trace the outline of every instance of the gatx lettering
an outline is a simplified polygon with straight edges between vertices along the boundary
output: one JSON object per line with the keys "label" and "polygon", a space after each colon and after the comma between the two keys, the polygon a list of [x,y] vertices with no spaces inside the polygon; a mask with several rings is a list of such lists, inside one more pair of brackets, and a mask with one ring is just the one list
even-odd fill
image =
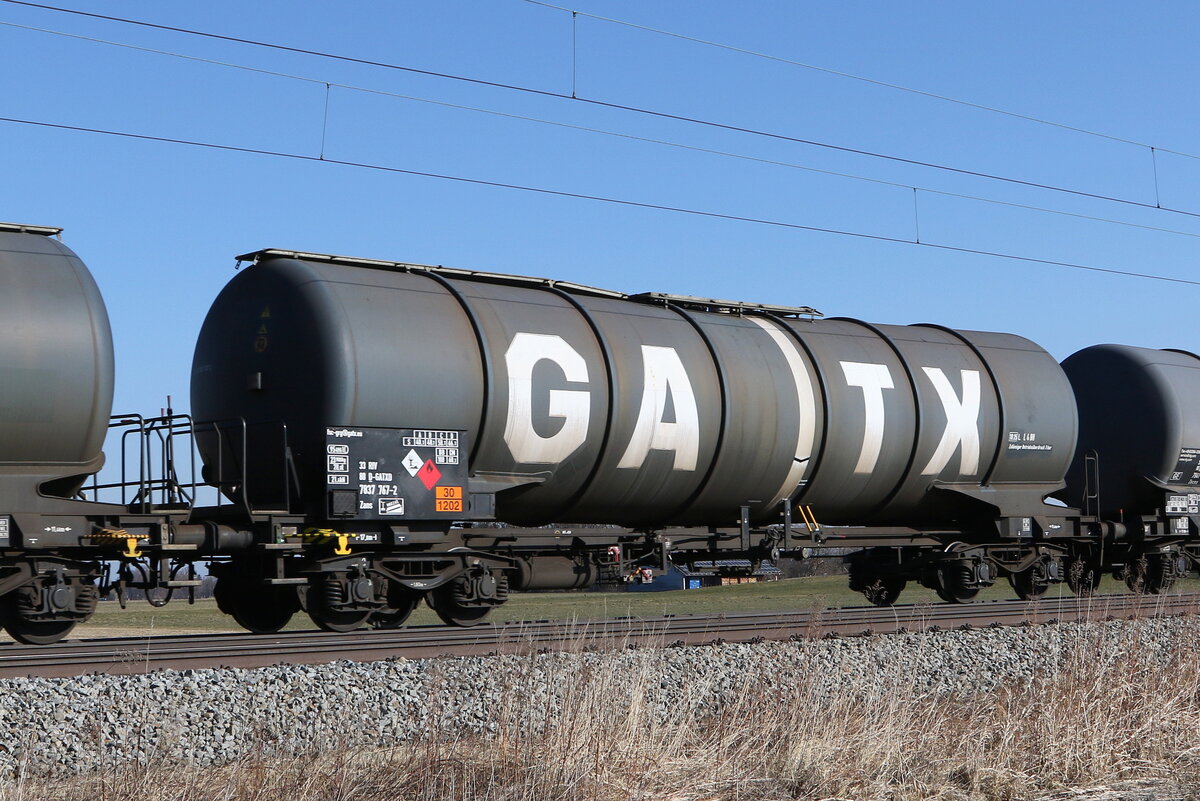
{"label": "gatx lettering", "polygon": [[937,475],[946,467],[955,451],[961,447],[959,470],[961,476],[975,475],[979,469],[980,442],[977,423],[980,407],[980,376],[977,370],[960,370],[964,396],[960,400],[941,368],[922,367],[923,371],[933,385],[943,406],[947,420],[947,424],[937,448],[921,475]]}
{"label": "gatx lettering", "polygon": [[545,438],[534,429],[532,417],[533,397],[532,377],[535,365],[542,361],[552,362],[560,369],[568,382],[586,384],[588,380],[587,364],[583,357],[559,336],[520,332],[515,335],[504,356],[508,375],[508,410],[504,439],[516,462],[537,464],[558,464],[585,443],[590,419],[590,393],[586,390],[549,390],[548,416],[563,419],[563,426],[554,434]]}
{"label": "gatx lettering", "polygon": [[[697,463],[699,444],[699,423],[697,407],[692,385],[675,348],[643,345],[642,350],[644,374],[643,393],[636,425],[628,447],[617,466],[621,468],[640,468],[651,450],[674,451],[673,470],[694,471]],[[665,421],[668,396],[672,402],[674,413],[674,422]]]}
{"label": "gatx lettering", "polygon": [[[940,474],[949,463],[955,451],[960,451],[959,476],[970,476],[978,473],[980,448],[978,426],[981,398],[980,373],[974,370],[959,370],[964,393],[960,399],[942,369],[934,367],[921,367],[922,371],[935,389],[946,416],[946,425],[938,445],[922,472],[926,476]],[[887,365],[853,362],[840,362],[847,385],[862,388],[864,403],[864,438],[859,458],[854,470],[855,474],[870,474],[876,466],[884,437],[886,420],[883,390],[894,389],[894,382]]]}
{"label": "gatx lettering", "polygon": [[[515,335],[505,354],[505,362],[508,374],[508,408],[504,439],[515,461],[531,464],[558,464],[585,443],[591,415],[590,393],[585,389],[552,389],[548,391],[548,415],[563,420],[561,428],[552,436],[542,436],[533,425],[534,367],[542,361],[549,361],[558,367],[568,383],[587,384],[589,376],[585,359],[560,336],[522,332]],[[652,450],[673,452],[673,470],[695,471],[699,449],[699,417],[694,391],[686,370],[674,347],[643,345],[641,349],[643,364],[643,391],[634,431],[617,467],[628,469],[639,469]],[[672,415],[668,415],[668,398]]]}
{"label": "gatx lettering", "polygon": [[872,472],[878,460],[884,435],[885,421],[885,409],[883,399],[883,389],[894,389],[894,383],[887,365],[840,361],[847,385],[854,387],[859,387],[863,390],[864,410],[864,438],[859,457],[854,469],[855,474],[868,474]]}
{"label": "gatx lettering", "polygon": [[[515,335],[504,356],[508,374],[508,406],[504,439],[515,461],[528,464],[559,464],[586,443],[592,413],[587,361],[560,336],[522,332]],[[671,452],[673,470],[696,471],[700,436],[697,401],[690,377],[675,348],[642,344],[643,386],[634,430],[616,467],[623,469],[641,469],[651,451]],[[958,474],[971,477],[979,472],[980,444],[978,421],[981,404],[981,384],[979,371],[960,369],[961,397],[941,368],[922,366],[921,371],[937,394],[947,420],[940,439],[921,475],[939,475],[959,453]],[[877,466],[887,426],[885,391],[896,389],[894,379],[886,364],[841,361],[841,369],[847,385],[861,389],[863,400],[863,440],[854,469],[855,474],[870,474]],[[798,393],[801,423],[792,468],[777,495],[787,497],[801,481],[814,445],[817,397],[797,349],[775,324],[752,318],[782,350]],[[547,415],[563,422],[556,433],[545,437],[533,427],[534,368],[544,360],[556,366],[568,384],[579,384],[581,389],[547,389]]]}

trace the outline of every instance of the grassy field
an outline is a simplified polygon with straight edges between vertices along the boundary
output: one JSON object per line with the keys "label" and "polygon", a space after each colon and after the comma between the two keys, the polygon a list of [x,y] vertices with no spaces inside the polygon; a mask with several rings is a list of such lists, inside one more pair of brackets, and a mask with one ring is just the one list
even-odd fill
{"label": "grassy field", "polygon": [[[845,575],[791,579],[765,583],[661,592],[557,592],[517,594],[493,615],[496,621],[560,620],[658,616],[668,614],[705,614],[723,612],[779,611],[864,605],[863,595],[848,590]],[[143,601],[131,601],[124,611],[114,602],[103,602],[92,620],[76,629],[73,637],[128,635],[179,632],[215,632],[239,630],[232,619],[220,613],[212,599],[204,599],[191,606],[181,599],[157,610]],[[934,592],[911,583],[899,599],[902,604],[941,604]],[[980,600],[1014,599],[1015,595],[1006,580],[979,594]],[[411,625],[439,623],[433,611],[422,605],[410,618]],[[1106,576],[1099,592],[1113,593],[1126,591],[1123,583]],[[307,630],[315,627],[302,612],[295,617],[287,630]],[[1191,579],[1176,586],[1181,590],[1196,589],[1200,581]],[[1071,595],[1065,584],[1051,589],[1051,594]]]}

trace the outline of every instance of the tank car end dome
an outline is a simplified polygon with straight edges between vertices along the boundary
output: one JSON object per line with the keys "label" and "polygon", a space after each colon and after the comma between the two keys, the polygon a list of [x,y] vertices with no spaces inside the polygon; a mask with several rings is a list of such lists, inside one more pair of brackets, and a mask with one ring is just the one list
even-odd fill
{"label": "tank car end dome", "polygon": [[[1123,515],[1149,514],[1164,504],[1164,492],[1200,493],[1200,357],[1184,351],[1160,350],[1121,345],[1106,344],[1088,347],[1065,359],[1062,365],[1074,389],[1080,416],[1080,441],[1062,499],[1075,507],[1088,508],[1087,494],[1099,491],[1098,508],[1089,510],[1114,520]],[[1097,468],[1090,480],[1087,474],[1087,454],[1099,454]]]}

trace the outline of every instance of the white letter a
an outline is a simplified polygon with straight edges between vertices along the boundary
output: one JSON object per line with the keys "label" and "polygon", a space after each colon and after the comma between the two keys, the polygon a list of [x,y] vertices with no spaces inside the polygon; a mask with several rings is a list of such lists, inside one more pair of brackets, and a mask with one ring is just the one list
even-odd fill
{"label": "white letter a", "polygon": [[[618,464],[618,468],[640,468],[651,450],[674,451],[673,470],[694,471],[697,463],[699,444],[699,421],[694,393],[686,371],[675,349],[668,347],[643,345],[644,381],[642,401],[634,431],[626,451]],[[675,422],[664,422],[668,394],[673,402]]]}

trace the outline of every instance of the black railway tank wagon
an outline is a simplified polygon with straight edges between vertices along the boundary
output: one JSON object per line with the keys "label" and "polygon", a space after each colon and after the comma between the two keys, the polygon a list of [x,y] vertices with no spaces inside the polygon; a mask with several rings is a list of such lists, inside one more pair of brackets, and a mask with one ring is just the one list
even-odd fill
{"label": "black railway tank wagon", "polygon": [[[0,223],[0,311],[7,323],[0,359],[0,622],[17,640],[52,643],[93,613],[99,596],[139,587],[157,604],[199,583],[192,565],[210,563],[220,607],[250,631],[276,631],[301,609],[327,630],[398,626],[422,599],[451,624],[476,624],[516,590],[584,587],[600,577],[638,579],[678,564],[850,548],[851,583],[874,603],[892,603],[910,579],[961,602],[1005,576],[1025,598],[1059,580],[1090,593],[1102,571],[1119,571],[1135,590],[1162,591],[1197,559],[1200,512],[1200,360],[1189,353],[1109,346],[1085,349],[1060,366],[1037,345],[1013,335],[819,318],[813,310],[655,294],[631,295],[548,280],[273,250],[257,252],[214,302],[195,348],[190,415],[112,416],[113,348],[104,304],[86,267],[48,228]],[[105,430],[123,430],[122,473],[119,482],[99,483]],[[198,480],[182,465],[194,442],[221,503],[198,505]]]}
{"label": "black railway tank wagon", "polygon": [[[394,625],[424,596],[448,623],[470,624],[504,601],[509,590],[584,586],[601,573],[620,575],[723,555],[760,559],[822,545],[861,548],[851,559],[851,583],[875,603],[892,603],[909,579],[931,586],[947,601],[964,601],[1005,575],[1023,597],[1036,597],[1057,580],[1089,593],[1103,570],[1139,567],[1138,587],[1160,590],[1188,568],[1197,518],[1163,492],[1140,495],[1140,505],[1106,518],[1097,504],[1097,459],[1077,457],[1078,412],[1069,376],[1041,347],[1015,335],[817,318],[813,310],[655,294],[631,295],[549,280],[267,249],[241,257],[252,263],[218,296],[202,330],[194,361],[192,403],[207,474],[251,519],[221,521],[252,530],[261,551],[220,568],[235,587],[258,586],[253,602],[229,595],[222,603],[246,624],[250,605],[266,629],[293,613],[295,597],[324,626]],[[1088,395],[1085,420],[1110,413],[1106,396]],[[1132,469],[1123,456],[1103,464],[1117,476]],[[1078,464],[1083,484],[1063,487],[1072,464]],[[1165,405],[1154,413],[1186,414],[1189,410]]]}
{"label": "black railway tank wagon", "polygon": [[[1080,444],[1067,477],[1067,487],[1058,497],[1104,520],[1116,521],[1116,542],[1107,546],[1114,551],[1105,562],[1115,560],[1131,589],[1158,592],[1189,571],[1196,554],[1197,515],[1200,511],[1200,356],[1181,350],[1159,350],[1109,344],[1088,347],[1067,358],[1062,365],[1075,391],[1080,415]],[[1097,552],[1091,561],[1102,560]]]}
{"label": "black railway tank wagon", "polygon": [[57,239],[58,229],[0,224],[0,319],[4,320],[5,334],[0,347],[0,513],[0,597],[4,626],[15,636],[44,640],[90,615],[97,603],[96,570],[73,559],[85,544],[80,537],[96,533],[80,515],[83,504],[71,499],[88,475],[99,469],[113,395],[113,348],[107,315],[99,291],[83,263]]}
{"label": "black railway tank wagon", "polygon": [[[102,448],[110,422],[114,375],[113,344],[105,306],[92,276],[77,256],[58,239],[59,228],[0,223],[0,319],[4,319],[4,336],[0,343],[0,624],[19,641],[38,644],[56,641],[94,612],[99,595],[129,583],[162,589],[198,585],[194,577],[182,578],[170,567],[179,555],[198,554],[214,532],[187,522],[189,511],[185,504],[171,509],[150,504],[146,477],[129,488],[142,496],[131,504],[106,504],[81,500],[83,487],[104,463]],[[109,577],[110,559],[121,563],[120,578]],[[138,418],[121,418],[136,428],[145,423]],[[134,564],[140,573],[130,579]]]}

